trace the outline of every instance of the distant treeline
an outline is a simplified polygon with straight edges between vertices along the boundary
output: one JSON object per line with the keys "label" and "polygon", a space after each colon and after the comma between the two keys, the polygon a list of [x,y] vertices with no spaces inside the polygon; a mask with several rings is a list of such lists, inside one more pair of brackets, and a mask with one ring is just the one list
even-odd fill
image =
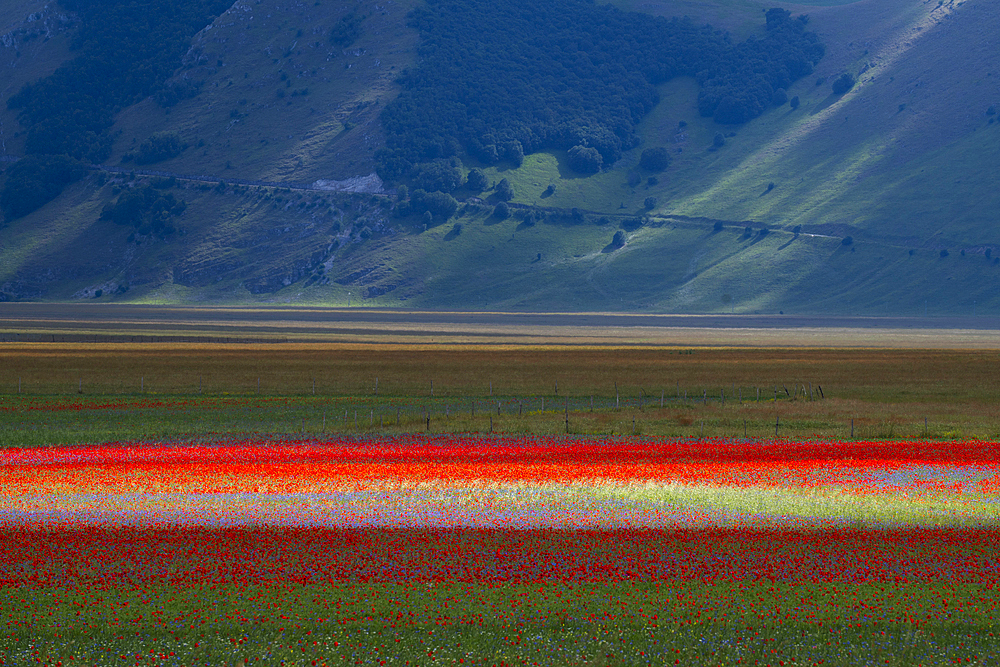
{"label": "distant treeline", "polygon": [[[26,128],[25,159],[10,167],[7,182],[0,197],[0,206],[8,220],[34,210],[58,195],[65,186],[65,173],[82,174],[82,170],[67,170],[65,159],[88,163],[100,163],[110,155],[112,138],[108,132],[118,111],[157,92],[178,66],[194,35],[230,6],[231,0],[59,0],[60,5],[79,16],[79,24],[71,46],[76,55],[49,76],[27,85],[7,100],[8,108],[19,110],[20,123]],[[61,176],[58,180],[48,180],[46,175],[55,172]]]}
{"label": "distant treeline", "polygon": [[546,148],[593,148],[607,165],[636,144],[635,125],[659,101],[654,85],[680,75],[696,76],[701,87],[698,102],[700,113],[722,123],[743,123],[760,115],[793,81],[810,73],[825,51],[813,33],[805,31],[806,17],[793,18],[786,9],[767,10],[765,35],[735,44],[727,33],[683,19],[669,19],[620,10],[586,0],[430,0],[411,14],[411,25],[420,30],[419,64],[401,74],[402,93],[382,113],[388,144],[377,156],[381,178],[391,181],[409,173],[415,165],[453,156],[463,149],[486,165],[507,159],[519,164],[524,155]]}

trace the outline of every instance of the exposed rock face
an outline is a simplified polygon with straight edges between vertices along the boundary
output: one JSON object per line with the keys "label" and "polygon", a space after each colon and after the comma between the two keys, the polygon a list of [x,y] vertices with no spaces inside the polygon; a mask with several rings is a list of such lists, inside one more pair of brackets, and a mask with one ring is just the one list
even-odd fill
{"label": "exposed rock face", "polygon": [[384,192],[383,181],[377,174],[372,173],[367,176],[359,176],[343,180],[317,180],[311,185],[315,189],[334,192],[343,192],[360,193],[379,194]]}

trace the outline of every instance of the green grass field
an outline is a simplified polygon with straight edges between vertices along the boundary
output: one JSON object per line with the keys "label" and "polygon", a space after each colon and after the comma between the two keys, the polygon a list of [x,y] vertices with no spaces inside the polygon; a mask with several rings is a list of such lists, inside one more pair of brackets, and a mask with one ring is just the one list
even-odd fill
{"label": "green grass field", "polygon": [[[38,643],[33,649],[16,640],[20,632],[0,637],[0,650],[15,661],[70,659],[92,665],[122,664],[122,657],[145,664],[313,664],[463,664],[644,665],[653,661],[692,665],[747,664],[828,665],[876,664],[903,665],[961,663],[986,666],[982,649],[996,645],[986,613],[996,614],[996,592],[988,588],[915,585],[806,587],[775,582],[705,586],[692,582],[663,585],[646,583],[510,585],[483,588],[440,582],[432,584],[388,584],[315,586],[112,589],[82,593],[58,591],[48,597],[23,603],[7,594],[0,602],[4,611],[35,619],[30,631]],[[941,602],[959,594],[977,602],[979,607],[915,629],[890,619],[941,615]],[[185,618],[173,629],[148,630],[140,618],[145,610],[165,619]],[[522,623],[492,622],[499,610],[528,609]],[[402,610],[417,614],[392,628],[385,624]],[[793,613],[809,621],[773,623],[767,621]],[[870,603],[888,620],[873,622],[865,607]],[[607,621],[587,624],[574,620],[590,615]],[[440,622],[441,611],[463,623]],[[651,624],[654,614],[671,622]],[[120,619],[108,628],[109,616]],[[727,618],[709,617],[725,611]]]}
{"label": "green grass field", "polygon": [[304,344],[287,346],[30,344],[5,346],[0,384],[0,441],[7,446],[255,435],[311,437],[335,433],[474,432],[558,434],[569,433],[682,437],[775,437],[791,438],[848,440],[916,438],[1000,438],[995,352],[985,351],[694,349],[444,347],[438,348]]}

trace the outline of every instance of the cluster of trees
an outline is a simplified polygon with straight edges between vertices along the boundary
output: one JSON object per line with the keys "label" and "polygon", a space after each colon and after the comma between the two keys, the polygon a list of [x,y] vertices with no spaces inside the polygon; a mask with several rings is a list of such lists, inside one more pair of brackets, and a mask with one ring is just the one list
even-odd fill
{"label": "cluster of trees", "polygon": [[712,116],[717,122],[725,124],[740,124],[756,118],[770,105],[782,106],[787,100],[786,89],[796,80],[811,73],[826,51],[815,34],[804,30],[808,20],[804,15],[793,19],[787,9],[773,8],[766,11],[766,35],[762,38],[750,38],[726,51],[706,53],[706,67],[696,74],[701,87],[698,99],[699,112],[703,116]]}
{"label": "cluster of trees", "polygon": [[[76,13],[80,20],[72,45],[75,56],[47,77],[27,85],[7,100],[8,108],[19,110],[19,120],[26,129],[25,153],[34,156],[62,156],[97,164],[110,155],[112,139],[108,131],[118,110],[157,92],[178,66],[194,35],[230,6],[230,0],[59,0],[64,9]],[[33,203],[22,214],[39,207],[61,192],[62,188],[34,180],[8,179],[3,196]],[[14,188],[25,192],[7,194]]]}
{"label": "cluster of trees", "polygon": [[449,194],[439,191],[429,192],[417,187],[409,195],[409,199],[399,201],[396,206],[396,214],[401,217],[412,214],[423,215],[426,223],[444,222],[455,214],[458,208],[458,201]]}
{"label": "cluster of trees", "polygon": [[160,236],[166,236],[174,232],[173,217],[180,215],[186,208],[186,202],[178,199],[171,193],[163,192],[152,184],[129,188],[121,193],[116,202],[107,204],[100,216],[102,220],[109,220],[120,225],[134,227],[137,233],[145,235],[152,234]]}
{"label": "cluster of trees", "polygon": [[178,134],[171,132],[161,132],[153,135],[142,142],[136,151],[128,153],[123,157],[123,161],[129,161],[133,160],[139,165],[146,165],[172,158],[177,156],[187,148],[187,144],[182,141]]}
{"label": "cluster of trees", "polygon": [[613,162],[636,143],[635,125],[658,101],[654,85],[679,75],[697,76],[701,86],[700,113],[725,123],[740,123],[759,115],[775,98],[775,92],[808,73],[824,53],[814,34],[805,31],[806,21],[777,8],[766,12],[767,35],[735,45],[726,33],[682,19],[654,17],[582,0],[551,0],[542,4],[519,0],[430,0],[411,14],[411,24],[420,31],[419,64],[400,75],[401,95],[385,107],[381,118],[387,135],[386,147],[377,155],[379,175],[390,182],[409,174],[415,165],[452,157],[463,149],[487,165],[508,160],[517,166],[525,154],[552,147],[572,151],[572,167],[589,173]]}
{"label": "cluster of trees", "polygon": [[8,168],[5,187],[0,195],[0,208],[8,221],[24,216],[59,194],[67,185],[81,179],[87,172],[87,166],[80,161],[64,155],[48,156],[29,156],[18,161]]}

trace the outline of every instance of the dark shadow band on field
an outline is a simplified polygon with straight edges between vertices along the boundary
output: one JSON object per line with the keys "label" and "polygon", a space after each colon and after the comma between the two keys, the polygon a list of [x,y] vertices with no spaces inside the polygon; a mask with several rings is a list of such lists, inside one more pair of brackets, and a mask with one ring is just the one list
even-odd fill
{"label": "dark shadow band on field", "polygon": [[132,585],[244,582],[313,584],[341,581],[411,582],[415,581],[494,582],[699,580],[706,583],[732,581],[834,582],[853,583],[944,581],[986,584],[998,578],[992,559],[999,532],[993,529],[850,529],[810,530],[706,529],[598,529],[542,528],[529,530],[444,528],[217,528],[159,527],[115,529],[62,527],[0,528],[0,555],[7,564],[18,564],[17,573],[8,569],[0,585],[14,585],[27,576],[35,586],[64,585],[68,580],[97,581],[126,577]]}

